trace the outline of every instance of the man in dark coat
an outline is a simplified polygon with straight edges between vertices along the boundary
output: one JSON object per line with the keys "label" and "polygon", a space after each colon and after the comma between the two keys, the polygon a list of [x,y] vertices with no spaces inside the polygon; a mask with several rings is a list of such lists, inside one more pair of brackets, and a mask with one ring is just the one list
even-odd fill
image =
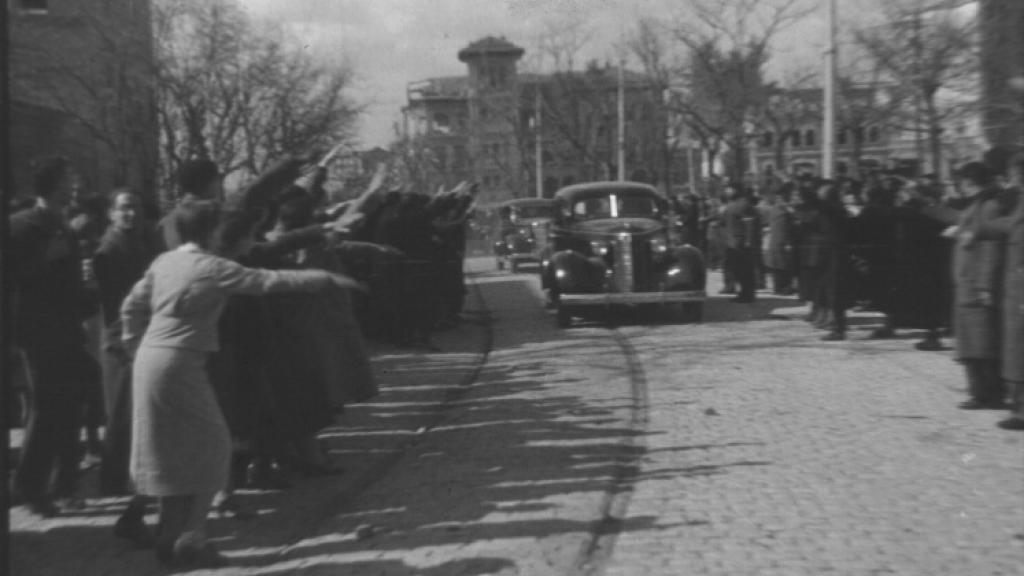
{"label": "man in dark coat", "polygon": [[[122,345],[120,311],[121,303],[159,253],[161,241],[143,219],[143,209],[140,197],[129,189],[123,188],[111,193],[110,224],[101,239],[93,259],[93,266],[100,297],[103,325],[101,352],[106,419],[104,455],[100,471],[100,489],[107,494],[121,494],[131,492],[128,469],[131,440],[132,394],[131,378],[132,362]],[[115,535],[134,541],[141,545],[150,545],[154,539],[143,521],[148,498],[135,496],[115,525]]]}
{"label": "man in dark coat", "polygon": [[739,286],[739,293],[733,301],[741,303],[750,303],[755,301],[757,257],[761,243],[762,227],[760,213],[752,204],[750,194],[743,192],[738,192],[724,212],[723,217],[726,233],[726,242],[727,258],[732,264],[736,280]]}
{"label": "man in dark coat", "polygon": [[1006,393],[1000,373],[1000,317],[1002,305],[1002,276],[1005,257],[1005,238],[990,238],[983,233],[993,220],[1007,215],[1010,210],[1005,190],[998,186],[991,171],[984,163],[972,162],[961,168],[962,187],[971,201],[964,211],[954,233],[956,241],[953,251],[953,275],[955,287],[954,313],[953,317],[956,342],[956,357],[965,366],[970,398],[959,406],[964,409],[993,409],[1003,407]]}
{"label": "man in dark coat", "polygon": [[867,203],[851,222],[851,249],[854,257],[865,264],[862,278],[864,282],[865,294],[875,309],[883,313],[885,318],[884,325],[871,333],[871,338],[892,338],[895,334],[894,315],[897,311],[893,291],[893,278],[895,271],[894,251],[896,243],[895,196],[891,188],[878,186],[869,189]]}
{"label": "man in dark coat", "polygon": [[[62,213],[71,197],[72,169],[66,158],[54,158],[43,163],[33,176],[37,205],[11,216],[8,272],[15,301],[14,343],[23,350],[31,376],[31,403],[19,467],[14,478],[14,487],[19,490],[33,512],[50,517],[60,512],[51,498],[72,498],[77,487],[79,447],[78,433],[88,380],[99,377],[99,367],[86,350],[82,322],[95,308],[84,291],[78,244]],[[51,493],[47,488],[55,471],[57,483]]]}
{"label": "man in dark coat", "polygon": [[790,204],[793,189],[792,184],[787,183],[776,191],[767,215],[768,231],[767,250],[765,254],[765,266],[771,273],[774,293],[780,295],[788,295],[793,293],[793,274],[795,266],[794,247],[795,241],[793,216]]}
{"label": "man in dark coat", "polygon": [[993,219],[978,228],[978,239],[1002,239],[1006,241],[1006,254],[1003,277],[1001,374],[1005,385],[1010,391],[1012,413],[1010,417],[998,423],[1001,428],[1012,430],[1024,430],[1024,153],[1019,153],[1008,162],[1009,184],[1007,188],[1016,202],[1016,209],[1007,216]]}

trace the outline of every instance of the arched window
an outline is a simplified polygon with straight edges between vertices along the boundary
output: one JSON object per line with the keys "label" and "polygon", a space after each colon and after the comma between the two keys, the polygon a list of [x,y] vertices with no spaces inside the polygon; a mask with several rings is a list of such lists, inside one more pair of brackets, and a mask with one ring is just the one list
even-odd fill
{"label": "arched window", "polygon": [[816,141],[816,133],[814,129],[806,130],[804,137],[804,144],[807,146],[814,146]]}

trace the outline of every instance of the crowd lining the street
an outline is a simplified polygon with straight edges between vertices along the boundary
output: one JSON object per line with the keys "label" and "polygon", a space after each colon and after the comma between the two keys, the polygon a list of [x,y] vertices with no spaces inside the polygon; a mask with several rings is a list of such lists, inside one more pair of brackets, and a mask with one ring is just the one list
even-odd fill
{"label": "crowd lining the street", "polygon": [[841,341],[847,339],[847,311],[855,307],[880,312],[885,319],[869,338],[893,338],[899,329],[925,330],[925,338],[915,345],[921,351],[943,350],[942,334],[953,337],[955,357],[965,368],[969,398],[959,406],[964,409],[1011,409],[1011,416],[999,423],[1001,428],[1024,430],[1024,201],[1024,152],[1010,148],[993,148],[982,161],[965,164],[956,172],[956,187],[946,194],[937,179],[930,175],[914,180],[891,174],[873,176],[864,182],[848,179],[834,181],[806,176],[762,188],[760,195],[741,185],[725,183],[720,193],[684,198],[681,209],[689,243],[703,247],[710,269],[721,268],[726,282],[722,293],[736,293],[735,303],[751,303],[770,277],[775,295],[794,295],[811,306],[805,320],[825,332],[824,341]]}
{"label": "crowd lining the street", "polygon": [[[208,159],[184,162],[177,175],[178,203],[160,219],[149,217],[141,195],[123,187],[104,197],[83,195],[68,159],[42,160],[34,173],[34,203],[13,210],[6,263],[14,302],[13,341],[7,352],[17,399],[6,416],[13,426],[24,427],[24,438],[11,484],[13,498],[44,518],[84,507],[79,485],[82,465],[98,465],[102,495],[134,495],[115,525],[115,535],[154,549],[161,563],[184,567],[219,566],[228,562],[208,541],[204,524],[211,509],[243,519],[252,515],[233,493],[236,487],[287,489],[296,477],[343,473],[316,436],[335,422],[347,404],[363,402],[378,394],[363,335],[404,347],[435,350],[430,334],[459,324],[465,292],[463,269],[466,225],[477,189],[463,185],[431,195],[383,188],[383,170],[359,198],[331,207],[325,203],[325,167],[296,159],[284,160],[239,192],[225,196],[218,167]],[[160,513],[153,531],[143,518],[155,498]]]}
{"label": "crowd lining the street", "polygon": [[[98,464],[102,493],[133,496],[115,526],[116,535],[155,549],[160,562],[182,566],[223,566],[227,561],[208,541],[204,525],[211,508],[244,519],[249,513],[232,492],[239,486],[286,489],[296,477],[341,473],[316,437],[350,404],[366,401],[378,394],[363,337],[432,350],[431,332],[457,326],[465,294],[463,263],[475,186],[429,194],[382,190],[381,172],[362,196],[337,206],[326,205],[323,167],[286,159],[239,192],[225,197],[219,167],[207,160],[186,161],[177,173],[178,203],[160,219],[148,217],[140,194],[121,187],[104,198],[77,195],[73,167],[63,157],[42,161],[35,174],[35,201],[12,214],[6,263],[15,300],[14,345],[6,352],[21,374],[24,411],[8,417],[26,430],[12,489],[32,512],[48,517],[84,505],[78,497],[82,459]],[[870,337],[889,338],[900,328],[926,331],[918,350],[942,350],[941,336],[951,331],[958,361],[965,367],[970,398],[960,406],[966,409],[1001,409],[1009,398],[1013,413],[1001,427],[1024,429],[1024,347],[1022,323],[1024,282],[1024,154],[997,150],[957,171],[959,195],[945,197],[935,179],[910,180],[889,176],[862,183],[801,178],[762,189],[760,197],[742,185],[727,184],[720,195],[690,196],[680,206],[689,242],[704,249],[709,267],[724,269],[727,292],[739,303],[751,303],[770,276],[773,292],[811,303],[808,319],[831,342],[847,338],[846,311],[856,305],[880,311],[886,320]],[[154,498],[160,506],[157,526],[152,531],[143,518]]]}

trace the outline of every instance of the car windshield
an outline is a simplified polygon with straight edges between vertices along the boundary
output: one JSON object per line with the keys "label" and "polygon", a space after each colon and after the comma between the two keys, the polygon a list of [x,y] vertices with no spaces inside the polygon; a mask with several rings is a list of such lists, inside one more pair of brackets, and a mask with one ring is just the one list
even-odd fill
{"label": "car windshield", "polygon": [[631,217],[655,217],[659,215],[659,210],[656,199],[646,194],[640,194],[633,192],[612,192],[607,195],[589,197],[579,200],[573,204],[572,211],[574,216],[585,219],[598,218]]}
{"label": "car windshield", "polygon": [[534,206],[526,205],[513,208],[514,219],[521,219],[550,218],[553,216],[553,211],[551,207],[546,205],[538,205]]}

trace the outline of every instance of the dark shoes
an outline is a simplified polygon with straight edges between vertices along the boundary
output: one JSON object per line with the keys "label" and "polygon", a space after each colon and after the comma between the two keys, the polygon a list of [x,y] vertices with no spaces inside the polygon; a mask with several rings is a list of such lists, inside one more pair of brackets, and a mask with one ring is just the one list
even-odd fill
{"label": "dark shoes", "polygon": [[246,470],[246,487],[258,489],[281,490],[291,488],[292,486],[283,467],[275,460],[268,460],[259,458],[253,460],[248,466]]}
{"label": "dark shoes", "polygon": [[846,333],[842,331],[837,331],[833,330],[821,338],[822,341],[842,341],[846,340]]}
{"label": "dark shoes", "polygon": [[915,344],[915,348],[920,351],[941,351],[945,349],[939,339],[935,338],[927,338]]}
{"label": "dark shoes", "polygon": [[964,410],[996,410],[1005,409],[1006,407],[1005,403],[1001,401],[984,401],[973,398],[962,402],[957,407]]}
{"label": "dark shoes", "polygon": [[145,523],[144,519],[136,515],[124,514],[119,518],[114,527],[114,533],[116,537],[130,541],[139,548],[153,548],[156,544],[156,540],[153,534]]}
{"label": "dark shoes", "polygon": [[997,427],[1007,430],[1020,431],[1024,431],[1024,418],[1015,416],[1003,420],[997,423]]}
{"label": "dark shoes", "polygon": [[50,518],[58,516],[62,510],[48,497],[39,497],[37,498],[26,498],[26,504],[30,512],[39,516],[46,518]]}
{"label": "dark shoes", "polygon": [[895,330],[889,327],[882,327],[874,330],[869,335],[868,339],[889,339],[895,337]]}

